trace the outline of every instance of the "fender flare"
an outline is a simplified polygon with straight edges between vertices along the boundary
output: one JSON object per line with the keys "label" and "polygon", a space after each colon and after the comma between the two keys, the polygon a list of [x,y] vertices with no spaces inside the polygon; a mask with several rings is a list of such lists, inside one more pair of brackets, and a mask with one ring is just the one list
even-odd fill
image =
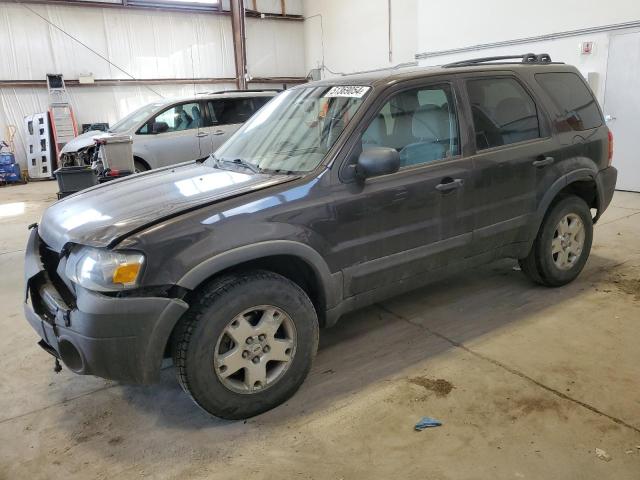
{"label": "fender flare", "polygon": [[531,223],[528,238],[529,238],[527,252],[529,251],[537,235],[545,215],[549,207],[560,191],[561,191],[570,184],[581,181],[593,181],[596,185],[596,197],[597,213],[593,223],[595,223],[599,217],[602,211],[603,187],[601,181],[599,181],[598,172],[589,168],[580,168],[558,178],[546,192],[539,203],[535,214]]}
{"label": "fender flare", "polygon": [[214,256],[194,267],[182,276],[175,285],[192,290],[214,275],[228,268],[253,260],[276,255],[288,255],[298,257],[311,267],[317,278],[323,293],[327,309],[333,307],[341,300],[342,288],[341,272],[331,273],[323,257],[313,248],[303,243],[287,240],[272,240],[246,245],[229,250]]}

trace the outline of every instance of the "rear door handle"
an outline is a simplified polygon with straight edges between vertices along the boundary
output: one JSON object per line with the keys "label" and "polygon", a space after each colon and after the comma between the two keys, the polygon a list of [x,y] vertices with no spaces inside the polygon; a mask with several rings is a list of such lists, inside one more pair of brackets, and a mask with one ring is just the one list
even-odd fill
{"label": "rear door handle", "polygon": [[447,192],[452,190],[457,189],[463,186],[463,179],[450,179],[450,180],[439,184],[435,186],[436,190],[443,192]]}
{"label": "rear door handle", "polygon": [[208,136],[208,133],[206,132],[200,132],[196,135],[198,138],[202,138]]}
{"label": "rear door handle", "polygon": [[542,156],[537,160],[536,160],[531,164],[535,167],[542,167],[553,164],[554,162],[554,158],[549,156],[542,157]]}

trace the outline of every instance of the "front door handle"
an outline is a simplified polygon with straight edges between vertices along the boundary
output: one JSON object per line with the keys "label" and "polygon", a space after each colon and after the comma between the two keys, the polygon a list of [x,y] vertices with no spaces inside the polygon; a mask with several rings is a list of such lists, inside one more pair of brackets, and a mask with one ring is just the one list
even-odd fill
{"label": "front door handle", "polygon": [[457,189],[463,186],[463,179],[442,179],[444,180],[448,180],[435,186],[436,190],[443,192],[447,192],[452,190]]}
{"label": "front door handle", "polygon": [[208,133],[206,132],[200,132],[196,135],[198,138],[202,138],[208,136]]}
{"label": "front door handle", "polygon": [[217,130],[212,133],[215,135],[222,135],[226,132],[223,130]]}
{"label": "front door handle", "polygon": [[550,165],[554,163],[554,158],[549,156],[542,156],[537,160],[536,160],[531,164],[535,167],[542,167]]}

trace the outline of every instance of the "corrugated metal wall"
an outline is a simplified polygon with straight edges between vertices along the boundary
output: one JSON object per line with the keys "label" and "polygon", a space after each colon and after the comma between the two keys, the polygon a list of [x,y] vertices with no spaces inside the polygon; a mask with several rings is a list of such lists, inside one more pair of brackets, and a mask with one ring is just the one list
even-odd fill
{"label": "corrugated metal wall", "polygon": [[[127,73],[138,79],[231,78],[235,75],[230,17],[215,14],[31,4],[27,7],[72,35],[120,68],[114,66],[19,4],[0,2],[0,80],[44,80],[47,73],[62,73],[66,80],[77,79],[79,75],[92,74],[95,79],[130,79]],[[249,74],[254,77],[305,77],[303,23],[250,17],[247,21],[247,52]],[[112,123],[139,106],[157,99],[156,91],[169,98],[193,95],[194,90],[208,91],[234,87],[230,84],[177,84],[151,85],[153,90],[141,85],[70,87],[69,91],[79,124],[104,121]],[[19,162],[24,163],[24,143],[22,139],[22,122],[25,115],[45,111],[48,103],[45,88],[8,87],[0,89],[0,138],[4,138],[6,125],[17,125],[16,152]]]}

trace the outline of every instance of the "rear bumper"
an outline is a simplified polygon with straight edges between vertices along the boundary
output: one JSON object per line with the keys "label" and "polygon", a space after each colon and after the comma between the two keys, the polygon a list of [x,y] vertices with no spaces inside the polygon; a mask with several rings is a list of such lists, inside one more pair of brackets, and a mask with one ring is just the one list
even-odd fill
{"label": "rear bumper", "polygon": [[116,298],[77,288],[74,305],[68,305],[57,291],[40,259],[38,229],[32,229],[25,260],[26,288],[24,308],[25,317],[45,343],[44,348],[51,347],[50,353],[56,353],[69,369],[79,374],[89,374],[121,381],[137,383],[151,383],[157,379],[167,341],[175,324],[189,306],[183,301],[178,299],[149,297],[138,297]]}
{"label": "rear bumper", "polygon": [[596,219],[597,220],[607,208],[609,205],[613,196],[617,179],[617,169],[611,166],[601,170],[600,170],[596,176],[596,183],[598,191],[598,213]]}

